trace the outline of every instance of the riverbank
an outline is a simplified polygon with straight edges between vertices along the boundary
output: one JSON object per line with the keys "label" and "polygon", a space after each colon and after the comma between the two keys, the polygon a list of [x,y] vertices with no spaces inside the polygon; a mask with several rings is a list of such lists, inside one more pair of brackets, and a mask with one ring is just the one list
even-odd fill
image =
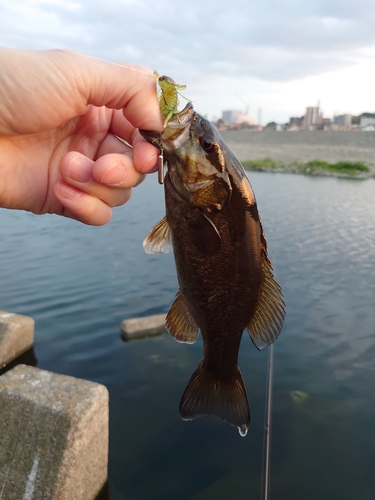
{"label": "riverbank", "polygon": [[[278,172],[288,172],[312,175],[324,175],[348,177],[368,178],[375,175],[375,132],[314,131],[286,132],[239,130],[241,131],[222,131],[222,136],[241,162],[249,164],[246,168],[256,170]],[[369,172],[360,171],[356,174],[318,167],[307,164],[316,160],[333,165],[342,162],[361,163],[369,168]]]}
{"label": "riverbank", "polygon": [[281,162],[276,162],[269,158],[266,158],[262,160],[246,160],[241,162],[246,170],[280,173],[293,173],[307,175],[318,175],[350,178],[367,179],[375,176],[375,173],[367,166],[362,163],[358,162],[341,161],[336,163],[331,163],[321,160],[313,160],[306,163],[294,162],[290,164],[286,164]]}

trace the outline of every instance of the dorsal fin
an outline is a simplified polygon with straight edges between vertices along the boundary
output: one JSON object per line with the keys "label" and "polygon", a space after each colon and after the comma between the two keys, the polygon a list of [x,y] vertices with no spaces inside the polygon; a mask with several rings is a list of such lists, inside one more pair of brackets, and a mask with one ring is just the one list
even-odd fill
{"label": "dorsal fin", "polygon": [[253,314],[246,328],[255,346],[260,350],[274,342],[279,335],[282,328],[285,316],[285,305],[281,288],[274,278],[270,261],[269,261],[265,251],[262,251],[262,261],[263,275],[256,306]]}
{"label": "dorsal fin", "polygon": [[176,298],[171,308],[166,317],[165,326],[170,335],[175,338],[178,342],[192,344],[198,339],[199,328],[196,324],[189,311],[179,290],[176,295]]}
{"label": "dorsal fin", "polygon": [[143,243],[143,247],[146,254],[163,253],[169,253],[173,249],[172,244],[172,239],[171,230],[166,216],[154,226],[146,237]]}

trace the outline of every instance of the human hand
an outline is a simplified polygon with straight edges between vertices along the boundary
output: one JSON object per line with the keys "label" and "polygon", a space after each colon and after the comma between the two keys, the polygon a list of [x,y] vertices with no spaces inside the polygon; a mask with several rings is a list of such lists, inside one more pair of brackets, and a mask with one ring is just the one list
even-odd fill
{"label": "human hand", "polygon": [[[87,224],[102,225],[109,221],[113,207],[123,204],[130,198],[132,188],[141,182],[145,173],[153,171],[157,165],[158,151],[141,137],[137,128],[162,131],[163,125],[157,100],[155,77],[145,68],[129,67],[96,59],[73,52],[57,50],[47,51],[23,51],[0,48],[0,207],[27,210],[37,214],[53,213],[76,219]],[[126,145],[115,137],[124,138],[132,147]]]}

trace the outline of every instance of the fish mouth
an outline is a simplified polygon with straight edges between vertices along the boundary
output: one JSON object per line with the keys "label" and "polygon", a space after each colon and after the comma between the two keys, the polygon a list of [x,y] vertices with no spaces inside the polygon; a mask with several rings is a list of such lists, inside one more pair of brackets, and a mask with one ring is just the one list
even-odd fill
{"label": "fish mouth", "polygon": [[171,152],[182,144],[186,139],[189,134],[190,126],[194,120],[196,115],[191,102],[188,102],[183,110],[173,115],[162,132],[143,130],[139,130],[140,134],[150,143],[159,149],[162,149],[167,152]]}
{"label": "fish mouth", "polygon": [[162,147],[162,142],[161,138],[162,132],[143,130],[140,129],[139,131],[142,137],[144,138],[150,143],[159,149],[163,148]]}

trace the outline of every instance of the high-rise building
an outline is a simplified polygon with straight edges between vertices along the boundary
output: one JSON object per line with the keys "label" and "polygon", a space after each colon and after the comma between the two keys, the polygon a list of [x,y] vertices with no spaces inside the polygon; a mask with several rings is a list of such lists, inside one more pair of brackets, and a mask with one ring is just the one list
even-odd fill
{"label": "high-rise building", "polygon": [[322,115],[320,112],[319,104],[315,107],[307,107],[304,119],[303,126],[304,129],[308,129],[312,126],[321,124]]}

